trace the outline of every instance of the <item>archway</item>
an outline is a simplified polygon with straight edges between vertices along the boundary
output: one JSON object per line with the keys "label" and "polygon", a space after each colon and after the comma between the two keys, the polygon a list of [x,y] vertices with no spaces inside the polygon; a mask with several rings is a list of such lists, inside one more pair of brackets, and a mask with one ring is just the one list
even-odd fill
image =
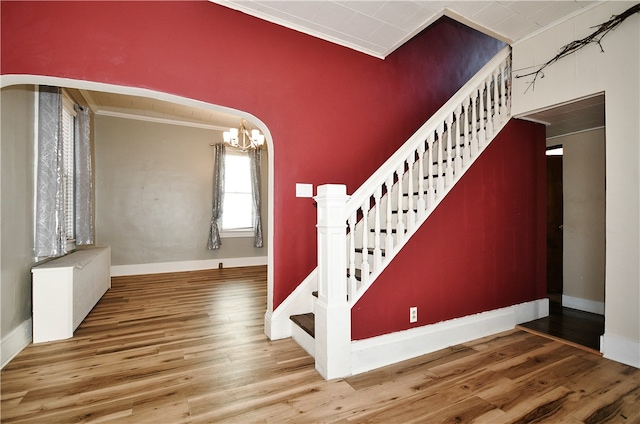
{"label": "archway", "polygon": [[272,136],[267,126],[258,118],[249,113],[193,99],[148,89],[87,81],[47,76],[31,75],[2,75],[1,88],[17,85],[47,85],[58,86],[72,89],[96,91],[122,95],[142,97],[189,107],[199,108],[236,116],[240,119],[245,119],[255,125],[264,134],[268,153],[267,157],[268,175],[267,192],[268,190],[267,205],[268,214],[266,225],[268,236],[266,244],[267,252],[267,311],[273,311],[273,254],[274,198],[273,194],[274,178],[274,157],[275,151]]}

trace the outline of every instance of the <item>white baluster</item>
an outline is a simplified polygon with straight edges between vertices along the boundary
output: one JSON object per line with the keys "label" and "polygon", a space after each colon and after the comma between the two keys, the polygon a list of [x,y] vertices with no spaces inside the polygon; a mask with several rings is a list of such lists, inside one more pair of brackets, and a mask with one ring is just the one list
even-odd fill
{"label": "white baluster", "polygon": [[424,169],[424,164],[425,142],[420,142],[418,149],[418,199],[417,203],[418,213],[418,218],[420,219],[423,217],[426,210],[426,204],[424,192],[424,176],[425,178]]}
{"label": "white baluster", "polygon": [[478,126],[477,119],[477,92],[474,92],[471,99],[472,106],[471,109],[471,156],[475,158],[477,156],[479,149],[478,143],[477,126]]}
{"label": "white baluster", "polygon": [[361,274],[361,285],[365,285],[368,280],[369,275],[370,271],[370,267],[368,259],[369,254],[368,245],[368,234],[369,230],[368,223],[368,219],[370,207],[370,198],[367,198],[363,203],[361,207],[362,213],[362,218],[361,222],[363,231],[362,232],[362,251]]}
{"label": "white baluster", "polygon": [[415,226],[414,196],[413,183],[413,170],[414,164],[415,152],[413,152],[407,160],[408,165],[407,176],[408,183],[407,192],[408,199],[407,203],[408,207],[407,218],[407,227],[408,231],[412,231]]}
{"label": "white baluster", "polygon": [[357,212],[354,212],[351,216],[348,221],[349,231],[349,270],[348,274],[349,276],[347,284],[348,284],[348,291],[347,295],[349,299],[353,299],[357,290],[357,282],[355,274],[356,266],[355,260],[356,256],[355,251],[355,237],[357,217]]}
{"label": "white baluster", "polygon": [[469,133],[470,122],[469,124],[471,106],[470,99],[467,99],[464,106],[463,133],[464,146],[463,151],[463,163],[465,167],[470,163],[471,153],[471,140],[472,138]]}
{"label": "white baluster", "polygon": [[493,87],[494,105],[493,127],[494,135],[496,131],[501,122],[500,109],[499,83],[499,78],[500,68],[498,67],[494,73],[493,77],[494,83]]}
{"label": "white baluster", "polygon": [[453,183],[453,174],[454,170],[452,162],[453,158],[452,153],[452,134],[453,130],[452,125],[453,120],[451,115],[449,115],[446,122],[446,151],[445,186],[447,187],[451,187]]}
{"label": "white baluster", "polygon": [[455,171],[455,177],[457,178],[461,174],[462,168],[462,158],[460,145],[461,141],[460,138],[462,126],[461,123],[462,109],[462,105],[458,105],[456,110],[455,131],[454,136],[455,134],[455,159],[454,163]]}
{"label": "white baluster", "polygon": [[393,178],[393,174],[390,175],[386,182],[386,225],[385,248],[385,253],[387,257],[391,256],[393,252],[393,238],[392,215],[392,196]]}
{"label": "white baluster", "polygon": [[403,190],[402,183],[404,171],[404,161],[398,168],[397,171],[398,180],[397,181],[397,220],[396,224],[397,238],[398,242],[404,239],[405,225],[403,221],[404,216],[403,207]]}
{"label": "white baluster", "polygon": [[437,198],[441,198],[444,192],[445,183],[444,178],[445,178],[443,166],[443,133],[444,129],[442,123],[437,130],[438,142],[437,140],[438,146],[437,171]]}
{"label": "white baluster", "polygon": [[485,102],[484,98],[485,92],[484,82],[480,85],[478,103],[479,107],[479,117],[478,121],[479,125],[478,134],[478,146],[480,150],[485,146],[486,142],[485,125]]}
{"label": "white baluster", "polygon": [[509,74],[509,58],[503,63],[502,72],[502,103],[505,110],[503,114],[505,122],[509,118],[507,116],[510,112],[510,106],[511,96],[509,91],[510,85],[508,82],[510,77]]}
{"label": "white baluster", "polygon": [[373,253],[374,259],[373,268],[375,272],[381,269],[382,261],[382,256],[380,234],[380,202],[382,194],[382,187],[378,186],[374,193],[374,202],[375,200],[374,209],[375,214],[374,225],[374,249]]}
{"label": "white baluster", "polygon": [[[487,108],[487,116],[486,135],[488,141],[493,135],[493,117],[491,95],[491,77],[489,77],[485,83],[487,87],[487,98],[485,107]],[[497,113],[497,108],[496,111]]]}
{"label": "white baluster", "polygon": [[427,156],[428,182],[428,186],[427,207],[431,209],[434,204],[435,200],[435,190],[433,178],[433,163],[434,137],[433,132],[430,132],[427,139],[428,147]]}

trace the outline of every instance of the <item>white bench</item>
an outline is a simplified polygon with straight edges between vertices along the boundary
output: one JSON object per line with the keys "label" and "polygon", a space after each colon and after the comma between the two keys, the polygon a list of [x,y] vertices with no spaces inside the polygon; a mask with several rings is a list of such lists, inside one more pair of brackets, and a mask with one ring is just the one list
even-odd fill
{"label": "white bench", "polygon": [[90,247],[83,248],[64,256],[32,268],[33,326],[33,342],[35,343],[66,339],[72,337],[75,330],[107,290],[111,287],[110,268],[110,247]]}

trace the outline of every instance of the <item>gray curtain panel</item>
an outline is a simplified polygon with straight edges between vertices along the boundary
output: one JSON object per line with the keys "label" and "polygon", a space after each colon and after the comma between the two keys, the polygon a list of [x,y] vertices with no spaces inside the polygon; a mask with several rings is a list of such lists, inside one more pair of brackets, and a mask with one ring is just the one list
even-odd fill
{"label": "gray curtain panel", "polygon": [[36,184],[36,210],[35,257],[56,257],[66,254],[66,232],[64,216],[64,197],[62,184],[63,178],[63,143],[61,122],[62,118],[62,101],[60,88],[41,86],[39,90],[38,129],[38,154]]}
{"label": "gray curtain panel", "polygon": [[254,247],[261,248],[263,245],[261,218],[261,172],[260,168],[261,160],[261,149],[253,149],[249,151],[251,176],[254,219],[253,225],[254,237]]}
{"label": "gray curtain panel", "polygon": [[219,249],[222,244],[220,236],[220,228],[223,209],[225,178],[225,145],[221,143],[213,145],[214,153],[214,164],[213,187],[212,210],[212,216],[208,241],[207,248],[211,250]]}
{"label": "gray curtain panel", "polygon": [[90,113],[88,108],[76,105],[75,134],[76,132],[75,145],[75,235],[77,245],[90,245],[94,243],[93,202],[92,172],[91,157],[90,134]]}

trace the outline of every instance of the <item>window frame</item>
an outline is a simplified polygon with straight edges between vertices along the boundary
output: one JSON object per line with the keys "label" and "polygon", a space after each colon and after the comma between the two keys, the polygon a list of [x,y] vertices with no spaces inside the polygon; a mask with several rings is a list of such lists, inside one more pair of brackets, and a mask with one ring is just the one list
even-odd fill
{"label": "window frame", "polygon": [[[251,217],[250,226],[233,229],[226,229],[223,227],[224,223],[224,215],[227,209],[223,203],[223,214],[220,226],[220,238],[237,238],[254,237],[253,221],[254,219],[253,200],[251,197]],[[225,182],[227,181],[227,158],[230,156],[246,157],[248,161],[247,171],[250,175],[250,165],[248,153],[227,147],[225,154]],[[253,188],[250,183],[249,190],[250,196],[253,196]],[[225,184],[225,191],[223,194],[223,202],[225,198],[227,185]]]}
{"label": "window frame", "polygon": [[[75,215],[76,211],[75,186],[76,175],[75,156],[76,139],[77,135],[75,130],[77,114],[75,108],[75,103],[67,91],[63,89],[61,94],[63,114],[61,125],[63,129],[63,150],[62,154],[63,158],[63,177],[66,181],[63,183],[64,197],[64,214],[67,249],[68,253],[76,248],[76,242]],[[65,111],[71,118],[71,122],[67,132],[64,131],[64,117]],[[69,136],[68,140],[65,136]],[[71,189],[69,193],[69,185]],[[69,215],[69,208],[71,211]]]}

